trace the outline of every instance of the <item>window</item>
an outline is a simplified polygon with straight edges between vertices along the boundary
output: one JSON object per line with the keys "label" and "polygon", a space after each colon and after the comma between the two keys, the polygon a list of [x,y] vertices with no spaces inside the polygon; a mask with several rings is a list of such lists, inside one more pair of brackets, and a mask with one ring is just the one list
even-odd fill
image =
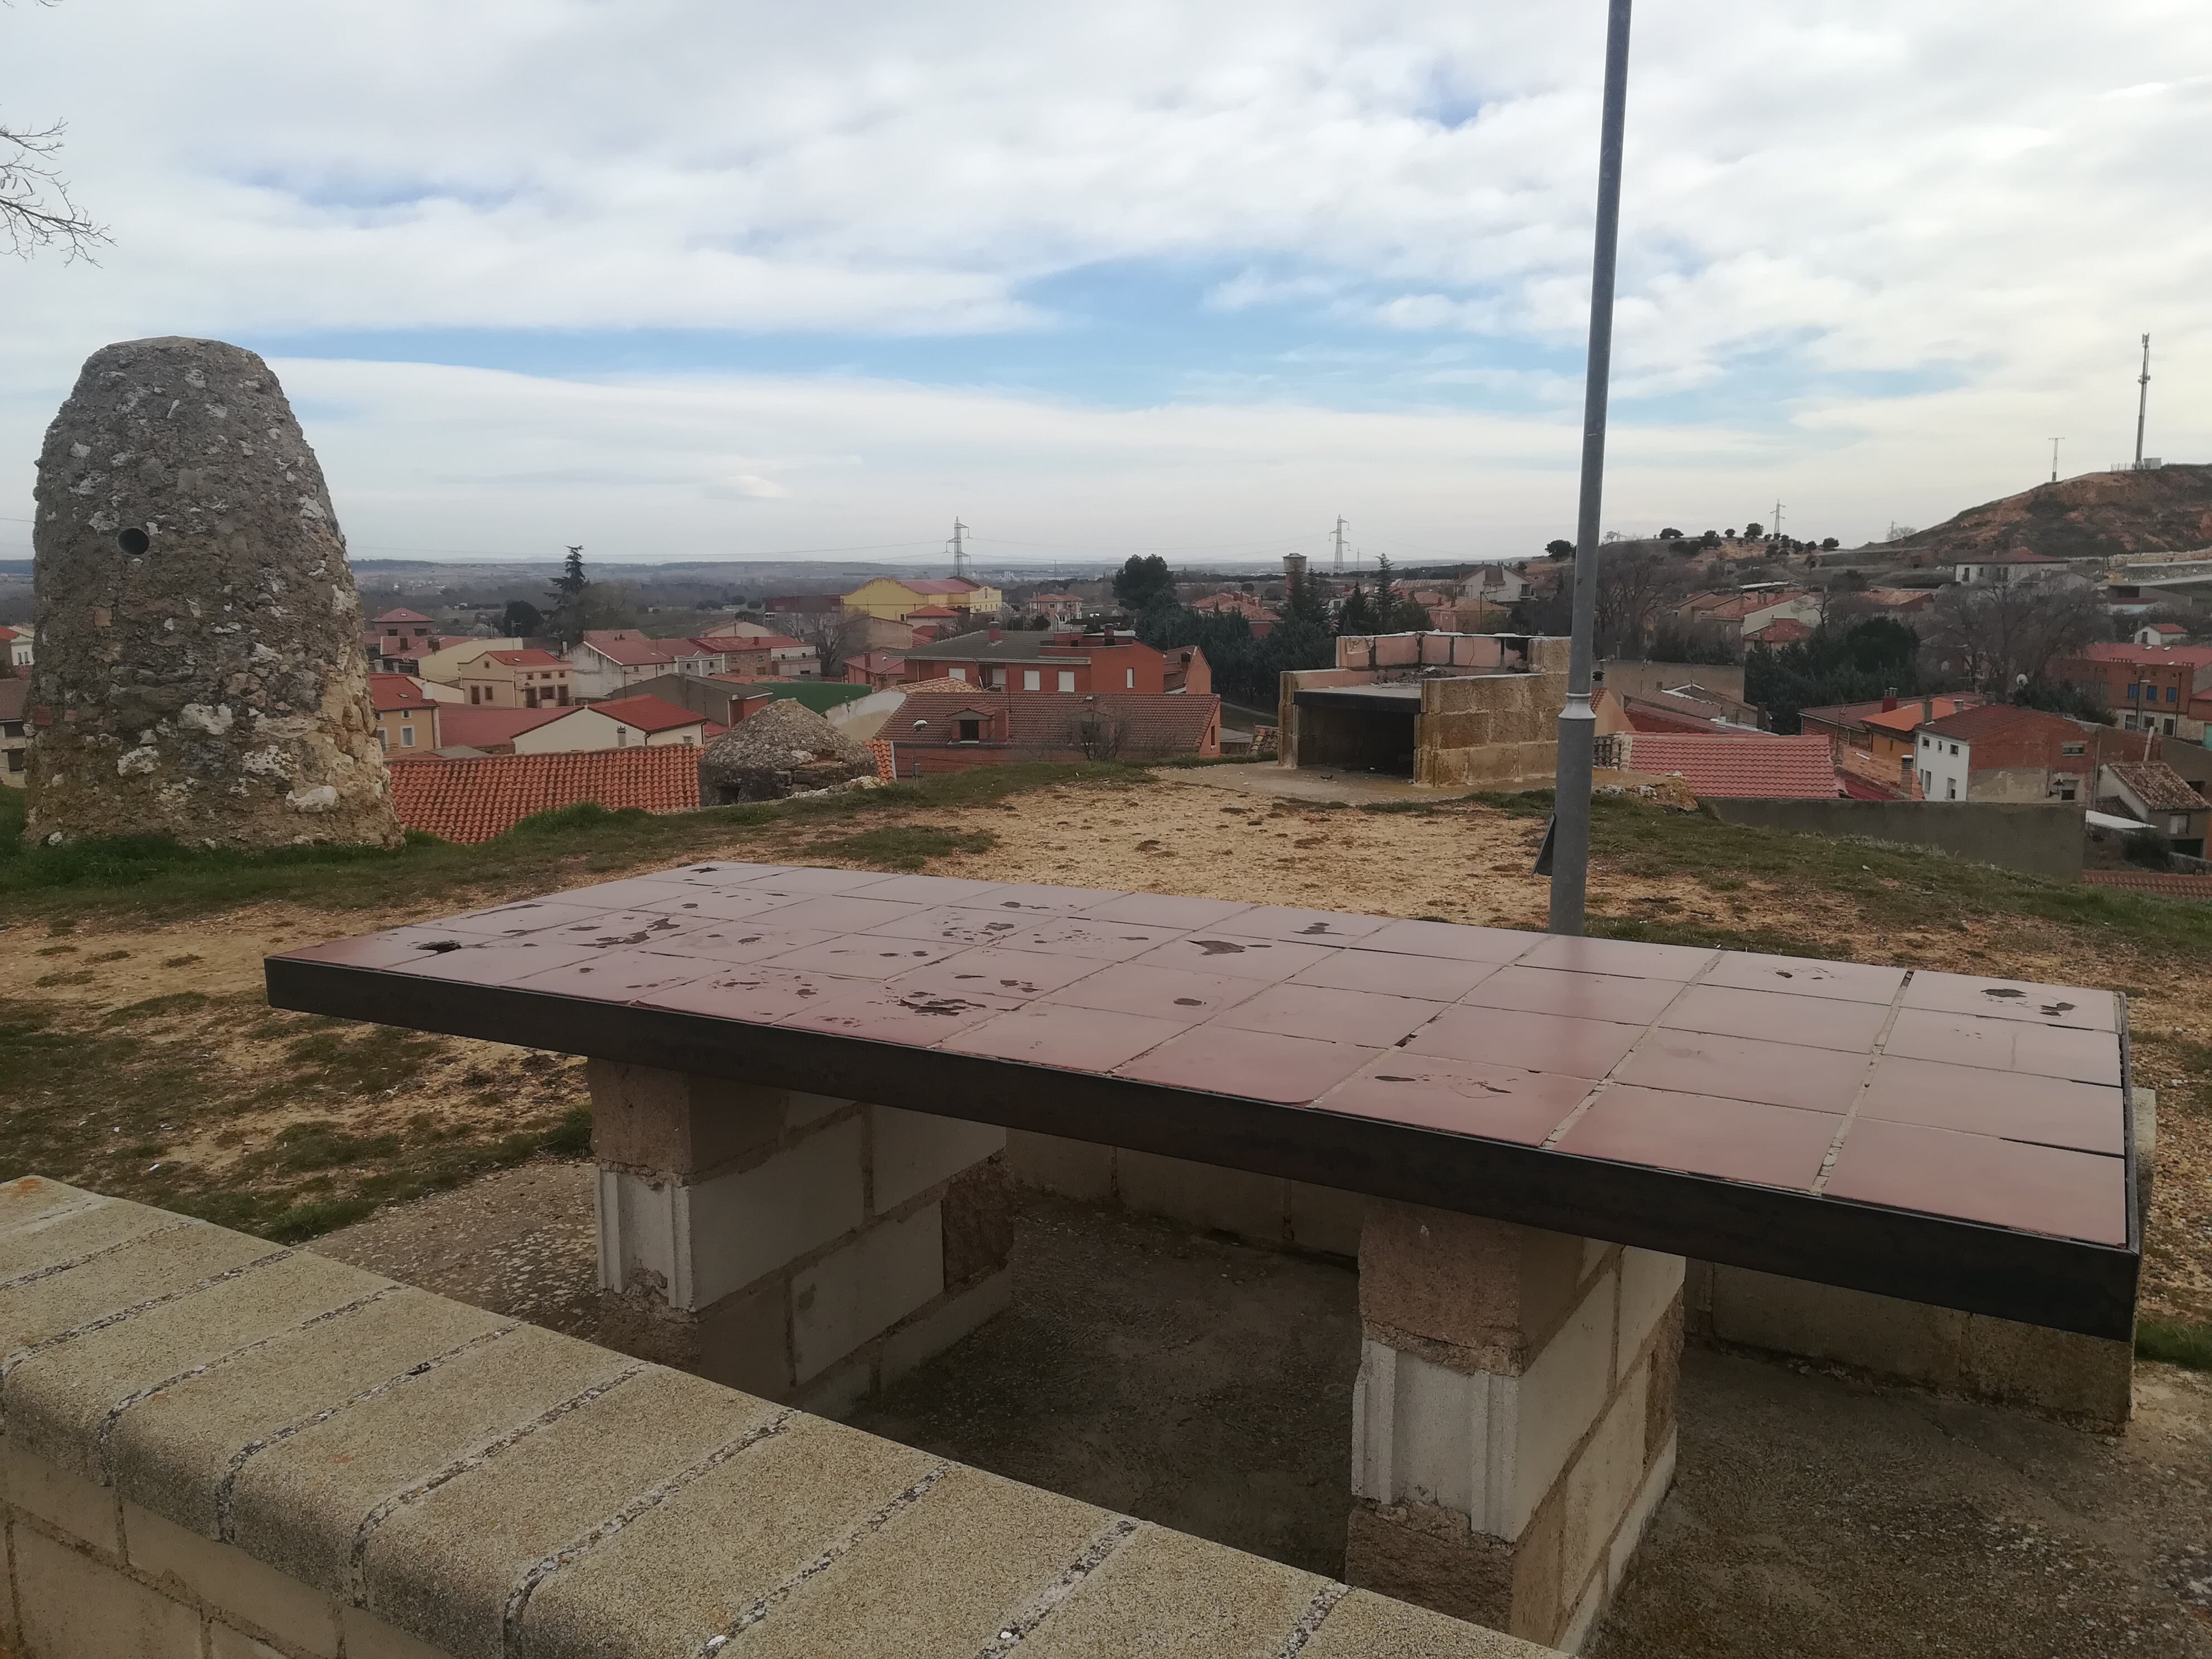
{"label": "window", "polygon": [[1040,690],[1042,687],[1042,672],[1037,670],[1024,670],[1023,676],[1023,690],[1031,691]]}
{"label": "window", "polygon": [[410,724],[401,726],[400,744],[403,749],[416,746],[416,730]]}
{"label": "window", "polygon": [[1960,751],[1958,744],[1954,743],[1949,745],[1949,754],[1954,757],[1958,755]]}
{"label": "window", "polygon": [[2071,783],[2065,783],[2059,786],[2058,793],[2060,800],[2066,802],[2073,802],[2076,798],[2076,786]]}
{"label": "window", "polygon": [[1076,690],[1074,672],[1071,670],[1062,670],[1058,672],[1058,690],[1062,692],[1072,693]]}
{"label": "window", "polygon": [[1919,774],[1920,788],[1924,797],[1932,786],[1932,774],[1923,769]]}
{"label": "window", "polygon": [[2172,703],[2177,702],[2177,686],[2169,684],[2165,689],[2165,699],[2167,702]]}
{"label": "window", "polygon": [[1133,667],[1125,669],[1125,689],[1133,690],[1134,681],[1134,672]]}
{"label": "window", "polygon": [[1955,780],[1947,780],[1946,799],[1957,799],[1957,784]]}
{"label": "window", "polygon": [[2139,684],[2135,682],[2130,682],[2126,689],[2126,696],[2130,701],[2139,701],[2140,690]]}
{"label": "window", "polygon": [[950,678],[964,683],[968,678],[966,668],[961,665],[949,667],[948,673]]}
{"label": "window", "polygon": [[957,741],[963,743],[979,743],[981,739],[981,720],[963,719],[957,722]]}
{"label": "window", "polygon": [[11,773],[21,773],[25,769],[26,750],[20,749],[8,750],[6,759],[8,771]]}
{"label": "window", "polygon": [[2062,756],[2082,756],[2085,752],[2085,745],[2080,743],[2062,744]]}
{"label": "window", "polygon": [[2176,735],[2177,730],[2177,720],[2172,717],[2167,717],[2163,722],[2163,732],[2165,735],[2171,736]]}

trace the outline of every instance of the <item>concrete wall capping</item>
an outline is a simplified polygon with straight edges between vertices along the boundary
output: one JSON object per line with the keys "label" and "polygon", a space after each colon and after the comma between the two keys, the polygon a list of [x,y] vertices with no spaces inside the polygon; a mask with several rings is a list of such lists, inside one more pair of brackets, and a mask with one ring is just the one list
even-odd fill
{"label": "concrete wall capping", "polygon": [[[1451,1659],[1541,1659],[1548,1650],[977,1471],[698,1377],[486,1315],[318,1256],[30,1177],[0,1184],[0,1649],[17,1659],[669,1659],[955,1655],[1080,1659],[1130,1651]],[[888,1163],[914,1190],[854,1242],[896,1252],[899,1229],[937,1225],[976,1146],[941,1144],[923,1123]],[[1005,1273],[975,1273],[921,1313],[954,1331],[1004,1304]],[[915,1338],[915,1353],[941,1346],[942,1328]]]}

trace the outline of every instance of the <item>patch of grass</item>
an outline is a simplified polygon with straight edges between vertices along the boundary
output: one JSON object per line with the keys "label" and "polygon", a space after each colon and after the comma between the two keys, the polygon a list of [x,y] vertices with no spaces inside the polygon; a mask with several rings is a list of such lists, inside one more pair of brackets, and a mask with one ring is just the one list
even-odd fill
{"label": "patch of grass", "polygon": [[101,1018],[102,1024],[113,1024],[193,1011],[209,1006],[211,1000],[205,994],[188,991],[167,994],[121,1006],[106,1012]]}
{"label": "patch of grass", "polygon": [[2212,1371],[2212,1324],[2196,1324],[2145,1318],[2138,1322],[2135,1346],[2136,1355],[2142,1359],[2166,1363],[2197,1370]]}
{"label": "patch of grass", "polygon": [[[1116,763],[997,766],[815,799],[659,815],[586,805],[538,815],[490,842],[463,847],[411,831],[401,848],[301,847],[254,852],[188,847],[161,836],[125,836],[25,848],[0,820],[0,911],[46,917],[51,934],[65,935],[87,915],[117,911],[162,917],[204,914],[260,900],[289,897],[337,908],[383,906],[402,900],[432,900],[469,888],[548,889],[574,881],[579,861],[595,870],[729,849],[733,832],[777,825],[870,819],[920,810],[993,805],[1024,792],[1051,787],[1137,787],[1152,781],[1146,769]],[[20,829],[21,801],[0,798],[0,814],[12,811]],[[859,849],[834,856],[867,857]]]}
{"label": "patch of grass", "polygon": [[957,854],[987,852],[997,844],[998,837],[988,830],[956,831],[927,825],[885,826],[811,844],[807,853],[852,860],[882,868],[915,871],[922,869],[930,860]]}

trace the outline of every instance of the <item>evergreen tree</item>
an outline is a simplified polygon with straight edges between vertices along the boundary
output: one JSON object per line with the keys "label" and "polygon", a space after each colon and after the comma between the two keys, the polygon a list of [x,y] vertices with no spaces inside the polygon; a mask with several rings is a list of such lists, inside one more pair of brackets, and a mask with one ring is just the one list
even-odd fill
{"label": "evergreen tree", "polygon": [[1356,580],[1340,606],[1337,617],[1337,630],[1340,635],[1367,635],[1381,631],[1374,609],[1362,584]]}
{"label": "evergreen tree", "polygon": [[1139,617],[1164,600],[1172,605],[1175,598],[1175,579],[1164,559],[1157,554],[1141,557],[1132,555],[1112,580],[1115,600],[1133,617]]}

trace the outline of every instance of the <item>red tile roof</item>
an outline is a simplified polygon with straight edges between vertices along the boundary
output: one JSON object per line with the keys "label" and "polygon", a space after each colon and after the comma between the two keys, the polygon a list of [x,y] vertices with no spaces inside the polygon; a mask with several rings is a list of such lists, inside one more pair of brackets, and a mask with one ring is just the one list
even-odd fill
{"label": "red tile roof", "polygon": [[19,637],[16,631],[11,628],[0,625],[0,643],[9,642]]}
{"label": "red tile roof", "polygon": [[1879,710],[1864,717],[1863,725],[1896,735],[1910,734],[1928,720],[1945,718],[1965,708],[1981,706],[1978,696],[1967,701],[1955,696],[1937,696],[1929,700],[1929,708],[1924,709],[1920,698],[1900,698],[1897,708],[1886,711]]}
{"label": "red tile roof", "polygon": [[1817,736],[1686,734],[1637,732],[1631,739],[1627,770],[1650,774],[1680,775],[1693,794],[1715,798],[1835,798],[1839,789],[1827,738]]}
{"label": "red tile roof", "polygon": [[2042,731],[2064,736],[2069,741],[2078,738],[2085,728],[2060,716],[2002,702],[1965,708],[1927,723],[1919,729],[1943,738],[1974,741],[2000,734]]}
{"label": "red tile roof", "polygon": [[525,709],[447,703],[442,708],[440,719],[441,746],[485,749],[512,744],[516,736],[576,712],[575,707]]}
{"label": "red tile roof", "polygon": [[673,655],[663,641],[653,640],[633,629],[586,631],[582,637],[582,642],[620,666],[642,666],[659,665],[673,661]]}
{"label": "red tile roof", "polygon": [[539,668],[556,667],[564,668],[569,665],[565,659],[541,648],[528,647],[518,650],[487,651],[481,655],[511,667]]}
{"label": "red tile roof", "polygon": [[1801,642],[1811,638],[1814,631],[1808,624],[1796,619],[1784,617],[1766,624],[1747,636],[1750,642],[1770,646]]}
{"label": "red tile roof", "polygon": [[432,701],[411,677],[399,674],[372,673],[369,678],[373,707],[379,713],[417,709],[433,706]]}
{"label": "red tile roof", "polygon": [[380,614],[371,620],[377,623],[428,623],[433,619],[424,615],[404,608],[397,608]]}
{"label": "red tile roof", "polygon": [[2212,668],[2212,646],[2146,646],[2127,641],[2100,641],[2084,647],[2074,654],[2082,659],[2155,666],[2185,665],[2200,669]]}
{"label": "red tile roof", "polygon": [[2141,871],[2091,870],[2081,872],[2084,883],[2175,897],[2212,900],[2212,875],[2171,873]]}
{"label": "red tile roof", "polygon": [[2207,797],[2197,793],[2179,773],[2163,763],[2119,762],[2108,763],[2106,769],[2150,811],[2187,813],[2203,811],[2208,805]]}
{"label": "red tile roof", "polygon": [[612,810],[635,808],[656,813],[698,809],[698,750],[682,745],[542,755],[507,755],[452,760],[428,758],[392,763],[390,772],[395,804],[403,825],[458,842],[474,843],[496,836],[532,814],[592,801]]}
{"label": "red tile roof", "polygon": [[961,614],[957,611],[942,606],[925,605],[913,608],[903,614],[908,617],[934,617],[952,618],[957,617]]}
{"label": "red tile roof", "polygon": [[632,727],[650,733],[702,724],[704,716],[653,695],[641,695],[600,702],[589,705],[597,711]]}

